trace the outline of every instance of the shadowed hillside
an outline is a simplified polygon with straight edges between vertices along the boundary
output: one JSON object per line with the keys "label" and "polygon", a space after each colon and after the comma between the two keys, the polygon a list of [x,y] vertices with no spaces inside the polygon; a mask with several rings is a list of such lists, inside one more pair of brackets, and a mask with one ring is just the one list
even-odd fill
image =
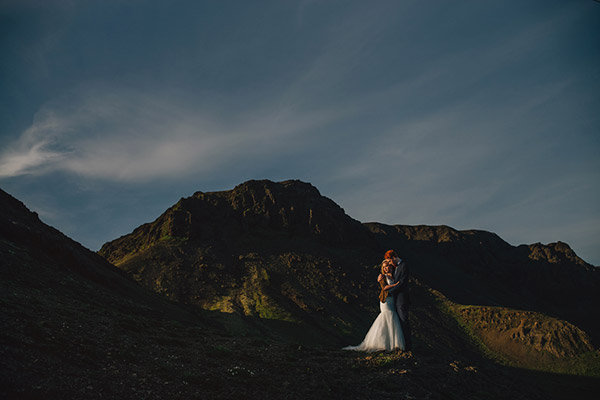
{"label": "shadowed hillside", "polygon": [[[512,332],[502,324],[488,325],[486,329],[474,329],[479,321],[471,315],[455,311],[460,304],[499,306],[508,316],[528,309],[527,323],[541,322],[534,332],[542,337],[562,337],[562,328],[576,323],[592,334],[597,331],[595,315],[581,301],[581,296],[592,300],[598,297],[598,275],[596,269],[577,257],[565,243],[513,247],[496,235],[485,231],[457,231],[449,227],[411,226],[391,226],[375,223],[361,224],[346,215],[342,209],[309,184],[298,181],[249,181],[229,191],[196,194],[181,200],[152,223],[142,225],[132,233],[104,245],[99,253],[144,285],[176,301],[245,317],[257,317],[261,324],[275,320],[302,327],[302,341],[342,345],[351,337],[361,339],[377,311],[373,300],[378,290],[375,278],[381,255],[386,249],[394,248],[407,260],[415,277],[449,298],[444,309],[491,354],[515,365],[566,372],[573,363],[582,364],[580,371],[588,371],[586,353],[595,354],[587,334],[575,327],[570,340],[551,340],[554,352],[534,341],[513,342]],[[288,337],[298,329],[273,330],[283,337]],[[553,324],[541,323],[549,318],[554,317]]]}
{"label": "shadowed hillside", "polygon": [[316,340],[328,340],[340,346],[348,334],[362,332],[373,307],[372,300],[378,291],[371,267],[378,262],[377,253],[364,252],[365,245],[376,246],[368,232],[332,201],[322,196],[312,185],[297,181],[286,181],[279,184],[267,181],[251,181],[225,192],[201,193],[182,199],[152,223],[143,225],[130,234],[104,245],[99,253],[146,286],[174,300],[208,309],[268,319],[287,321],[303,325],[305,339],[311,336]]}
{"label": "shadowed hillside", "polygon": [[[238,397],[295,399],[340,397],[362,399],[430,398],[493,399],[529,399],[568,398],[575,393],[581,398],[592,398],[597,386],[594,379],[535,373],[500,366],[482,357],[477,344],[445,309],[445,300],[423,284],[414,281],[414,300],[415,354],[398,352],[367,354],[342,351],[327,344],[325,332],[320,346],[307,346],[292,339],[281,340],[266,331],[265,317],[213,312],[198,313],[181,307],[145,290],[96,255],[42,222],[19,202],[5,193],[0,191],[0,255],[1,259],[0,302],[1,317],[0,344],[0,397],[8,399],[165,399],[225,399]],[[347,337],[351,344],[361,339],[362,333]],[[371,311],[362,317],[370,323],[376,313]],[[294,322],[267,320],[297,328]],[[317,301],[306,299],[306,307],[317,307]],[[377,271],[370,266],[369,276]]]}
{"label": "shadowed hillside", "polygon": [[561,242],[544,245],[540,244],[512,246],[493,233],[474,230],[458,231],[446,226],[410,226],[398,225],[392,226],[375,223],[365,224],[383,246],[397,249],[413,265],[413,272],[424,279],[427,283],[458,303],[498,306],[535,311],[574,323],[590,334],[595,342],[600,341],[600,312],[590,304],[600,304],[600,270],[579,258],[567,244]]}

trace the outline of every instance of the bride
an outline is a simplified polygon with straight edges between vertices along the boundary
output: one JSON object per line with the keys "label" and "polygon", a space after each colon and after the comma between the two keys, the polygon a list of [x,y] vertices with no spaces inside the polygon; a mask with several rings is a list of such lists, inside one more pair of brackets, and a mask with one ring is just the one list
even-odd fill
{"label": "bride", "polygon": [[393,296],[388,291],[397,285],[394,281],[392,275],[392,261],[387,259],[382,262],[381,272],[384,277],[380,282],[381,290],[379,297],[380,301],[380,313],[372,325],[365,337],[362,343],[357,346],[347,346],[342,350],[371,351],[378,351],[383,350],[390,351],[398,348],[404,351],[405,343],[399,319],[395,309]]}

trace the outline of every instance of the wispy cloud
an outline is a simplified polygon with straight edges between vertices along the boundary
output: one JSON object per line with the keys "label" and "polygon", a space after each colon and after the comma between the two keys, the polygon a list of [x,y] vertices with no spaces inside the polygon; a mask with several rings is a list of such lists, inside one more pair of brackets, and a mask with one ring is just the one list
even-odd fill
{"label": "wispy cloud", "polygon": [[[227,109],[215,107],[205,109],[189,96],[171,92],[165,94],[162,87],[138,89],[86,83],[80,88],[48,103],[36,114],[32,125],[13,143],[8,143],[0,154],[0,177],[12,177],[26,174],[39,175],[54,171],[65,171],[86,177],[119,181],[141,181],[210,172],[234,160],[249,160],[287,152],[292,153],[310,145],[311,139],[318,139],[321,133],[315,133],[315,128],[323,128],[356,112],[363,102],[345,101],[338,104],[324,98],[323,93],[334,92],[352,73],[368,43],[374,40],[385,24],[373,26],[361,13],[349,12],[326,35],[320,51],[307,57],[304,68],[300,67],[292,79],[254,103],[251,95],[244,107],[237,105]],[[381,10],[370,9],[379,18],[385,17]]]}
{"label": "wispy cloud", "polygon": [[288,145],[291,137],[305,133],[315,126],[326,124],[342,116],[335,110],[297,111],[284,106],[248,109],[226,118],[219,118],[186,105],[184,100],[163,99],[162,94],[131,90],[90,88],[47,105],[36,116],[32,125],[0,155],[0,178],[26,174],[39,175],[54,171],[65,171],[88,177],[121,181],[141,181],[210,171],[233,160],[259,156],[283,149]]}
{"label": "wispy cloud", "polygon": [[42,140],[29,146],[21,145],[22,150],[13,150],[6,153],[1,160],[0,169],[0,177],[6,177],[38,172],[45,170],[53,164],[64,158],[64,154],[46,149],[48,144]]}

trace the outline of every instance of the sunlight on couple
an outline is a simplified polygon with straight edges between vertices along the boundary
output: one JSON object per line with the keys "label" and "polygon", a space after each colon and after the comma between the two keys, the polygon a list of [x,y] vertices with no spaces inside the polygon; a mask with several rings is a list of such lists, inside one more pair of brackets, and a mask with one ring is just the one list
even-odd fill
{"label": "sunlight on couple", "polygon": [[389,250],[385,254],[381,267],[381,273],[377,279],[381,289],[379,296],[380,312],[365,337],[362,343],[357,346],[349,346],[342,348],[346,350],[367,351],[391,351],[396,349],[411,351],[411,335],[409,321],[409,295],[408,291],[409,271],[405,262],[397,256],[393,250]]}

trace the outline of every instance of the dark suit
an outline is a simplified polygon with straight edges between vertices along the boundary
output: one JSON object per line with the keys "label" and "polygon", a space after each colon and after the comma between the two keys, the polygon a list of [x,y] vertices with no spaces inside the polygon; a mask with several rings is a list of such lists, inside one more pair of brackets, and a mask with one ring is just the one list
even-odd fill
{"label": "dark suit", "polygon": [[400,282],[397,286],[389,290],[389,292],[394,298],[396,310],[400,320],[403,333],[405,339],[406,349],[404,350],[411,350],[412,343],[411,338],[411,334],[409,320],[409,307],[410,303],[409,296],[409,268],[403,260],[400,260],[394,271],[393,275],[395,282]]}

